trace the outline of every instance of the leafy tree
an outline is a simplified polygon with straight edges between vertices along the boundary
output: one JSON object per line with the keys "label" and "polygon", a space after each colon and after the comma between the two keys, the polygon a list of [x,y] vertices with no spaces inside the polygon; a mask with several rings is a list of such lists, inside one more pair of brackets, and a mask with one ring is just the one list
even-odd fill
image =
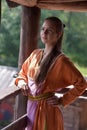
{"label": "leafy tree", "polygon": [[78,64],[82,66],[87,66],[87,59],[86,57],[87,53],[86,49],[87,45],[87,23],[86,25],[87,20],[86,15],[87,17],[87,13],[84,12],[80,13],[82,12],[77,13],[79,12],[72,12],[62,11],[46,10],[42,10],[41,20],[41,24],[44,19],[45,18],[51,16],[56,16],[60,18],[66,26],[64,30],[63,48],[63,51],[68,55],[69,55],[72,60]]}
{"label": "leafy tree", "polygon": [[[72,60],[76,63],[82,66],[87,66],[87,57],[86,59],[87,51],[86,52],[87,44],[87,23],[87,14],[86,12],[80,13],[63,11],[47,10],[41,10],[41,15],[40,26],[41,26],[45,18],[51,16],[56,16],[60,18],[66,26],[64,30],[63,47],[63,51],[68,55],[69,55]],[[5,65],[13,66],[17,66],[18,58],[19,47],[20,39],[20,19],[21,13],[20,15],[21,9],[21,7],[17,7],[13,9],[9,9],[5,1],[3,1],[2,16],[2,22],[0,30],[0,64]],[[44,46],[39,39],[39,46],[40,48],[44,47]]]}
{"label": "leafy tree", "polygon": [[87,32],[87,28],[86,19],[87,21],[86,17],[87,13],[75,13],[69,12],[68,18],[67,21],[68,19],[66,26],[67,24],[66,34],[65,38],[66,37],[65,43],[66,45],[66,54],[67,52],[72,59],[74,61],[80,64],[81,65],[87,66],[87,58],[84,56],[87,55],[86,46],[87,48],[87,44],[86,40],[87,42],[87,38],[86,34]]}
{"label": "leafy tree", "polygon": [[2,20],[0,30],[0,64],[2,65],[17,66],[18,56],[19,49],[20,33],[20,8],[11,9],[7,8],[9,7],[7,6],[5,1],[3,1],[2,6]]}

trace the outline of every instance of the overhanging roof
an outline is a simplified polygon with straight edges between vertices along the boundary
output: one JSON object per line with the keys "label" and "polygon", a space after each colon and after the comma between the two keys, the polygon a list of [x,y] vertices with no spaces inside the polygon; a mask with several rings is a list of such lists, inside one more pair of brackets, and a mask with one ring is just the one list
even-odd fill
{"label": "overhanging roof", "polygon": [[18,5],[18,4],[30,7],[34,7],[34,6],[38,7],[42,9],[46,9],[59,10],[75,11],[79,11],[79,12],[83,11],[87,11],[87,0],[7,0],[7,2],[8,2],[10,7],[14,7]]}

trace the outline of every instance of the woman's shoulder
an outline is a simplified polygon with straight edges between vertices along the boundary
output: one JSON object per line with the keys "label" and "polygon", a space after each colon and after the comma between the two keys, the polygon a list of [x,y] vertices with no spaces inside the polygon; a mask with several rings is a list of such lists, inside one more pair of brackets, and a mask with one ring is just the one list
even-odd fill
{"label": "woman's shoulder", "polygon": [[63,66],[67,66],[68,68],[70,67],[74,68],[72,67],[76,67],[75,66],[74,62],[70,59],[70,57],[65,54],[62,54],[61,59],[60,57],[60,61]]}
{"label": "woman's shoulder", "polygon": [[33,50],[27,59],[27,60],[33,58],[31,57],[36,56],[43,50],[41,49],[36,49],[34,50]]}
{"label": "woman's shoulder", "polygon": [[40,48],[36,49],[31,53],[31,55],[38,54],[41,52],[42,52],[43,49],[38,49]]}
{"label": "woman's shoulder", "polygon": [[59,59],[57,60],[63,60],[67,58],[67,57],[64,53],[60,53],[57,58]]}
{"label": "woman's shoulder", "polygon": [[58,56],[58,60],[62,63],[66,63],[71,62],[71,60],[66,54],[62,53]]}

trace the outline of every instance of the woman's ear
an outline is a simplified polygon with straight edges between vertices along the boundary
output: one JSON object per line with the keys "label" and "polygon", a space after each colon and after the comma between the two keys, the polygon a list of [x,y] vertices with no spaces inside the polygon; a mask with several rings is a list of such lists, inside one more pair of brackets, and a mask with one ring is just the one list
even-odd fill
{"label": "woman's ear", "polygon": [[62,31],[57,33],[57,38],[59,39],[61,37],[62,33]]}

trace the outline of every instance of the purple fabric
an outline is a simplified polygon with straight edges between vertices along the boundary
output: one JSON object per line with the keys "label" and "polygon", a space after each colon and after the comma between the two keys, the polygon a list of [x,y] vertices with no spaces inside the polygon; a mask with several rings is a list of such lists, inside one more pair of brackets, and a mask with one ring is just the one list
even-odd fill
{"label": "purple fabric", "polygon": [[35,115],[36,110],[38,103],[37,101],[32,101],[28,100],[27,105],[27,109],[28,123],[27,130],[32,130],[33,128],[34,121]]}
{"label": "purple fabric", "polygon": [[[28,125],[26,129],[27,130],[32,130],[33,128],[35,116],[36,110],[38,105],[38,101],[34,101],[28,100],[27,105],[27,111],[28,121]],[[33,80],[29,78],[28,80],[28,84],[30,91],[31,94],[35,96],[36,94],[37,96],[39,92],[40,93],[42,89],[41,90],[42,86],[41,88],[42,85],[42,83],[40,87],[37,87],[34,81],[35,80]],[[36,89],[39,88],[41,89]]]}

